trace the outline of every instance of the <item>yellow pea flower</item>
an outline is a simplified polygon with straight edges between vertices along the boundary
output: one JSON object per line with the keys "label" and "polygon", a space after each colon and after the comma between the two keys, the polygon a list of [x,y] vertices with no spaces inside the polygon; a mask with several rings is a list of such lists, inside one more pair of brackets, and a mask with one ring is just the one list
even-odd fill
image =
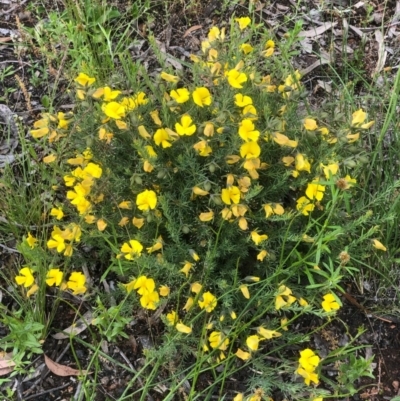
{"label": "yellow pea flower", "polygon": [[221,196],[222,201],[227,205],[231,205],[231,203],[238,204],[240,201],[240,191],[238,187],[236,186],[229,186],[231,187],[222,189]]}
{"label": "yellow pea flower", "polygon": [[37,238],[36,238],[29,232],[28,231],[28,235],[26,240],[31,249],[33,249],[36,245],[37,241],[38,242]]}
{"label": "yellow pea flower", "polygon": [[157,202],[157,197],[155,192],[151,190],[145,190],[137,195],[136,202],[136,204],[140,210],[144,211],[148,211],[150,209],[155,209]]}
{"label": "yellow pea flower", "polygon": [[243,17],[239,18],[235,18],[235,21],[239,24],[239,28],[240,30],[244,30],[251,22],[251,21],[250,17]]}
{"label": "yellow pea flower", "polygon": [[373,246],[374,248],[385,252],[386,250],[387,252],[387,248],[379,241],[380,240],[374,239],[371,241],[373,242]]}
{"label": "yellow pea flower", "polygon": [[73,80],[82,86],[89,86],[93,84],[96,80],[95,78],[91,77],[90,78],[87,74],[81,73],[79,73],[78,77]]}
{"label": "yellow pea flower", "polygon": [[174,75],[166,73],[167,72],[162,71],[160,75],[161,78],[166,81],[172,83],[177,83],[180,79],[180,78]]}
{"label": "yellow pea flower", "polygon": [[195,89],[195,90],[192,94],[192,96],[194,103],[200,107],[208,106],[212,104],[212,99],[211,95],[209,91],[206,87],[199,87]]}
{"label": "yellow pea flower", "polygon": [[63,273],[57,268],[53,268],[48,271],[46,276],[46,280],[45,280],[47,285],[51,286],[56,285],[54,286],[58,286],[61,284],[63,276]]}
{"label": "yellow pea flower", "polygon": [[340,307],[339,303],[336,300],[335,296],[331,293],[323,296],[323,300],[322,304],[321,304],[324,311],[329,312],[336,310],[338,310]]}
{"label": "yellow pea flower", "polygon": [[27,288],[28,287],[32,286],[34,284],[34,280],[33,271],[30,267],[22,267],[24,268],[20,269],[19,273],[20,274],[15,277],[15,280],[18,285],[22,285]]}
{"label": "yellow pea flower", "polygon": [[188,326],[187,326],[180,322],[181,323],[177,323],[176,326],[177,331],[178,331],[185,334],[190,334],[192,332],[192,328]]}
{"label": "yellow pea flower", "polygon": [[252,336],[247,337],[246,342],[247,347],[252,351],[257,351],[259,346],[260,337],[256,335],[252,335]]}
{"label": "yellow pea flower", "polygon": [[213,311],[217,305],[217,299],[214,295],[209,292],[205,292],[207,293],[203,293],[202,300],[199,300],[198,302],[199,306],[201,309],[205,309],[208,313]]}

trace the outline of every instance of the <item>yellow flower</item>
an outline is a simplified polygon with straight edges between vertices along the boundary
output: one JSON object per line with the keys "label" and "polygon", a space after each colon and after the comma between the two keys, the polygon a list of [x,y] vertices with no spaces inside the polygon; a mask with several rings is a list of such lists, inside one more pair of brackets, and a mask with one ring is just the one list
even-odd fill
{"label": "yellow flower", "polygon": [[38,241],[35,237],[34,238],[30,232],[28,232],[28,235],[26,240],[31,249],[33,249],[36,245],[36,244]]}
{"label": "yellow flower", "polygon": [[200,308],[206,310],[206,312],[211,312],[214,310],[217,305],[217,299],[214,295],[209,292],[205,292],[202,296],[202,300],[200,301],[199,299],[198,303]]}
{"label": "yellow flower", "polygon": [[54,228],[51,234],[51,239],[49,239],[47,243],[47,247],[50,249],[54,249],[55,248],[60,254],[65,248],[65,239],[63,238],[61,230],[57,227],[54,227]]}
{"label": "yellow flower", "polygon": [[220,38],[220,31],[218,27],[214,26],[209,30],[208,37],[209,42],[211,42],[215,41],[215,40]]}
{"label": "yellow flower", "polygon": [[76,79],[75,77],[75,82],[82,86],[89,86],[93,84],[96,80],[95,78],[90,77],[87,75],[83,73],[79,73],[78,77]]}
{"label": "yellow flower", "polygon": [[154,140],[157,146],[160,146],[160,144],[163,148],[167,148],[172,146],[170,142],[168,141],[171,141],[171,138],[167,132],[164,128],[161,128],[156,131],[153,137]]}
{"label": "yellow flower", "polygon": [[170,96],[178,103],[180,104],[184,103],[188,101],[190,97],[190,92],[185,88],[179,88],[181,89],[173,90],[170,92]]}
{"label": "yellow flower", "polygon": [[210,122],[207,122],[205,125],[204,129],[203,134],[208,137],[212,137],[214,134],[214,124]]}
{"label": "yellow flower", "polygon": [[36,293],[39,289],[39,287],[35,282],[27,292],[26,295],[28,298],[32,295]]}
{"label": "yellow flower", "polygon": [[340,307],[339,303],[336,300],[335,296],[331,293],[324,296],[323,297],[324,300],[321,305],[325,312],[330,312],[333,310],[338,310]]}
{"label": "yellow flower", "polygon": [[283,307],[287,307],[289,306],[296,301],[296,299],[293,295],[292,297],[292,293],[291,289],[283,285],[279,287],[278,292],[276,296],[275,303],[275,309],[278,310],[282,308]]}
{"label": "yellow flower", "polygon": [[286,147],[296,148],[298,144],[298,141],[292,140],[291,140],[285,135],[278,132],[276,132],[272,134],[272,139],[278,144],[282,146],[288,146]]}
{"label": "yellow flower", "polygon": [[274,54],[275,46],[275,42],[272,40],[268,40],[265,45],[265,49],[267,49],[261,53],[265,56],[263,57],[270,57]]}
{"label": "yellow flower", "polygon": [[124,243],[121,248],[121,252],[125,254],[124,255],[125,259],[130,260],[131,260],[135,257],[140,256],[143,249],[143,245],[138,241],[136,240],[130,240],[129,243]]}
{"label": "yellow flower", "polygon": [[207,222],[213,220],[214,216],[214,212],[210,210],[209,212],[204,212],[199,215],[199,217],[200,221],[205,222]]}
{"label": "yellow flower", "polygon": [[303,298],[300,298],[298,301],[300,306],[301,306],[305,307],[309,305],[307,301]]}
{"label": "yellow flower", "polygon": [[360,138],[360,134],[359,132],[357,133],[353,133],[355,134],[348,133],[346,136],[347,140],[348,138],[348,143],[352,143],[356,141]]}
{"label": "yellow flower", "polygon": [[157,239],[154,245],[150,247],[146,248],[148,253],[152,253],[161,249],[162,249],[163,245],[163,240],[161,234]]}
{"label": "yellow flower", "polygon": [[325,190],[325,186],[318,184],[318,180],[314,180],[314,181],[310,183],[307,185],[306,194],[309,199],[312,200],[317,199],[315,200],[321,201],[323,198]]}
{"label": "yellow flower", "polygon": [[234,88],[240,89],[244,87],[243,86],[242,84],[246,82],[248,78],[247,77],[245,73],[242,73],[235,69],[231,69],[227,74],[228,79],[228,83]]}
{"label": "yellow flower", "polygon": [[308,198],[304,196],[302,196],[295,202],[297,202],[296,209],[302,213],[303,215],[308,216],[309,214],[309,212],[313,211],[315,207],[314,204],[312,204]]}
{"label": "yellow flower", "polygon": [[[244,397],[243,393],[239,393],[234,397],[233,401],[243,401]],[[236,355],[239,357],[241,356]],[[249,356],[250,358],[250,353]]]}
{"label": "yellow flower", "polygon": [[115,90],[113,91],[110,87],[106,86],[105,87],[97,89],[93,94],[92,96],[96,99],[103,97],[103,100],[107,102],[108,102],[115,99],[116,98],[121,94],[121,91]]}
{"label": "yellow flower", "polygon": [[195,90],[192,94],[193,99],[194,103],[200,107],[207,106],[211,105],[212,99],[211,95],[209,91],[206,87],[199,87],[195,89]]}
{"label": "yellow flower", "polygon": [[62,208],[52,208],[50,212],[50,215],[55,217],[57,220],[61,220],[64,216],[64,214]]}
{"label": "yellow flower", "polygon": [[170,293],[170,288],[167,286],[163,286],[165,285],[161,286],[160,285],[159,291],[160,295],[165,297],[166,295],[167,297]]}
{"label": "yellow flower", "polygon": [[32,286],[34,282],[33,271],[30,267],[24,267],[19,271],[19,275],[15,276],[15,280],[18,285],[22,285],[27,288],[28,287]]}
{"label": "yellow flower", "polygon": [[116,120],[119,120],[126,115],[126,108],[117,102],[111,102],[109,103],[105,103],[101,106],[102,110],[106,116]]}
{"label": "yellow flower", "polygon": [[[242,350],[239,348],[235,354],[237,357],[245,361],[249,359],[251,356],[251,354],[247,352]],[[234,400],[238,399],[236,398],[236,396]]]}
{"label": "yellow flower", "polygon": [[261,149],[257,142],[253,142],[251,141],[249,142],[245,142],[240,148],[240,156],[244,158],[245,159],[252,159],[257,158],[259,155],[260,157]]}
{"label": "yellow flower", "polygon": [[30,130],[30,133],[33,138],[38,139],[48,134],[49,132],[49,128],[45,127],[42,128],[34,130]]}
{"label": "yellow flower", "polygon": [[47,156],[42,159],[43,163],[48,164],[53,162],[58,158],[53,154],[51,154]]}
{"label": "yellow flower", "polygon": [[235,105],[237,105],[239,107],[243,107],[254,104],[251,98],[251,97],[239,93],[234,96],[235,100]]}
{"label": "yellow flower", "polygon": [[191,292],[196,293],[194,294],[198,294],[202,289],[202,285],[199,282],[196,282],[192,283],[190,288]]}
{"label": "yellow flower", "polygon": [[187,312],[192,308],[194,303],[194,299],[191,297],[188,298],[186,303],[182,309],[187,311],[185,312]]}
{"label": "yellow flower", "polygon": [[139,229],[144,225],[144,221],[146,221],[142,218],[138,218],[134,217],[133,216],[132,223],[137,229]]}
{"label": "yellow flower", "polygon": [[193,147],[197,152],[198,150],[199,155],[205,157],[209,156],[212,152],[212,148],[209,146],[208,141],[204,140],[202,140],[193,145]]}
{"label": "yellow flower", "polygon": [[181,323],[177,323],[176,326],[177,331],[178,331],[185,334],[190,334],[192,332],[192,328],[188,326],[187,326],[180,322]]}
{"label": "yellow flower", "polygon": [[185,274],[187,278],[188,276],[188,275],[193,266],[193,264],[187,261],[185,261],[185,263],[183,267],[183,268],[179,271]]}
{"label": "yellow flower", "polygon": [[162,71],[160,75],[161,78],[168,82],[175,83],[177,83],[179,81],[179,77],[175,76],[171,74],[165,73],[167,72]]}
{"label": "yellow flower", "polygon": [[258,327],[257,332],[265,339],[271,339],[273,338],[280,337],[282,334],[274,330],[269,330],[262,327]]}
{"label": "yellow flower", "polygon": [[229,186],[231,187],[222,189],[221,196],[222,201],[226,204],[229,205],[232,203],[237,204],[240,202],[240,191],[238,187],[236,186]]}
{"label": "yellow flower", "polygon": [[72,290],[74,295],[83,294],[88,289],[85,287],[86,279],[86,278],[84,274],[80,272],[72,272],[67,283],[67,288]]}
{"label": "yellow flower", "polygon": [[246,342],[246,344],[251,351],[256,351],[258,350],[260,338],[256,335],[252,335],[252,336],[247,337]]}
{"label": "yellow flower", "polygon": [[258,130],[255,130],[255,127],[251,119],[243,119],[240,123],[238,132],[240,137],[246,142],[251,141],[257,141],[259,137],[260,133]]}
{"label": "yellow flower", "polygon": [[257,256],[257,260],[261,261],[265,260],[264,259],[268,254],[269,253],[265,250],[262,250]]}
{"label": "yellow flower", "polygon": [[198,254],[192,249],[190,249],[189,252],[191,256],[196,262],[200,260],[200,258]]}
{"label": "yellow flower", "polygon": [[153,292],[148,292],[144,293],[140,299],[141,306],[146,309],[153,310],[155,310],[158,302],[159,302],[159,295],[157,291],[151,291]]}
{"label": "yellow flower", "polygon": [[243,296],[247,299],[250,299],[250,293],[247,285],[243,284],[239,286],[240,291],[241,291]]}
{"label": "yellow flower", "polygon": [[129,218],[125,216],[123,217],[122,217],[118,223],[119,226],[122,227],[123,227],[129,223]]}
{"label": "yellow flower", "polygon": [[58,286],[61,284],[63,276],[63,273],[57,268],[53,268],[48,271],[46,277],[46,284],[50,286],[54,286],[52,285]]}
{"label": "yellow flower", "polygon": [[98,230],[102,232],[103,231],[104,231],[107,226],[107,224],[104,219],[101,219],[97,220],[97,226]]}
{"label": "yellow flower", "polygon": [[250,53],[254,50],[252,46],[251,45],[247,43],[243,43],[240,48],[241,48],[241,49],[246,55]]}
{"label": "yellow flower", "polygon": [[261,235],[258,234],[257,231],[252,231],[251,234],[251,238],[253,242],[257,245],[258,245],[262,242],[268,239],[268,235],[265,234]]}
{"label": "yellow flower", "polygon": [[218,349],[222,351],[226,350],[229,344],[229,339],[224,337],[226,336],[222,332],[213,331],[209,336],[209,340],[210,346],[214,349]]}
{"label": "yellow flower", "polygon": [[337,174],[339,168],[339,164],[338,163],[334,163],[328,164],[326,167],[325,165],[321,163],[321,167],[327,180],[329,180],[331,176],[333,176]]}
{"label": "yellow flower", "polygon": [[186,114],[181,117],[181,122],[175,124],[175,128],[177,133],[182,136],[183,135],[191,136],[192,135],[196,132],[196,125],[193,124],[193,121],[191,117],[187,114]]}
{"label": "yellow flower", "polygon": [[251,104],[246,105],[248,106],[243,107],[242,113],[244,117],[246,117],[250,119],[251,120],[257,120],[257,111],[255,107]]}
{"label": "yellow flower", "polygon": [[176,312],[177,311],[172,311],[166,315],[166,320],[167,318],[168,325],[173,326],[175,326],[176,322],[177,322],[178,316]]}
{"label": "yellow flower", "polygon": [[133,287],[137,291],[139,295],[144,295],[144,294],[153,292],[155,288],[155,283],[153,279],[151,278],[147,278],[146,276],[142,275],[135,280]]}
{"label": "yellow flower", "polygon": [[151,112],[150,111],[150,115],[156,125],[161,126],[162,124],[162,122],[159,117],[159,113],[158,110],[155,110]]}
{"label": "yellow flower", "polygon": [[155,192],[151,190],[145,190],[137,195],[136,202],[136,204],[140,210],[144,211],[148,211],[150,209],[155,209],[157,202],[157,197]]}
{"label": "yellow flower", "polygon": [[122,203],[121,201],[119,205],[118,203],[118,207],[121,209],[126,209],[130,210],[132,205],[132,202],[128,201],[122,201]]}
{"label": "yellow flower", "polygon": [[320,362],[320,358],[310,349],[308,348],[301,351],[300,352],[299,365],[305,370],[309,372],[313,372]]}
{"label": "yellow flower", "polygon": [[251,21],[250,17],[242,17],[240,18],[235,18],[235,21],[238,22],[240,30],[244,30],[251,22]]}
{"label": "yellow flower", "polygon": [[316,120],[310,118],[306,118],[304,121],[304,128],[309,131],[313,131],[317,129],[318,127]]}
{"label": "yellow flower", "polygon": [[318,374],[314,372],[309,372],[304,369],[300,367],[294,372],[296,373],[303,377],[304,379],[305,384],[310,385],[311,380],[314,384],[318,384],[319,383],[318,378]]}
{"label": "yellow flower", "polygon": [[106,141],[107,144],[110,144],[112,139],[114,136],[114,134],[110,132],[106,131],[106,129],[104,128],[100,128],[98,134],[99,139],[102,141]]}
{"label": "yellow flower", "polygon": [[300,153],[296,155],[295,160],[295,169],[298,171],[306,171],[309,173],[310,173],[310,169],[311,167],[309,162],[306,157],[302,154],[301,155]]}
{"label": "yellow flower", "polygon": [[238,223],[239,227],[243,230],[247,230],[248,228],[248,224],[247,220],[243,217],[241,217],[238,221]]}
{"label": "yellow flower", "polygon": [[366,117],[366,113],[361,109],[359,109],[352,114],[352,120],[351,125],[354,126],[360,126],[365,121]]}
{"label": "yellow flower", "polygon": [[374,248],[385,252],[386,250],[387,252],[387,249],[379,240],[375,239],[371,240],[373,241],[373,246]]}

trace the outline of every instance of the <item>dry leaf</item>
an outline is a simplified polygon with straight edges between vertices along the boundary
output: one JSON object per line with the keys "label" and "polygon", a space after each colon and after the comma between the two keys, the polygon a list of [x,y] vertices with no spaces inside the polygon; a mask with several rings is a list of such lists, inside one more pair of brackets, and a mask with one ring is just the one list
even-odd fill
{"label": "dry leaf", "polygon": [[59,364],[53,361],[48,357],[44,355],[45,359],[45,363],[49,370],[53,373],[58,376],[76,376],[84,374],[88,373],[87,372],[86,370],[79,371],[79,370],[71,368],[67,366]]}
{"label": "dry leaf", "polygon": [[8,353],[2,352],[0,354],[0,376],[3,376],[7,374],[12,372],[15,365],[15,364],[12,360],[12,353]]}
{"label": "dry leaf", "polygon": [[302,37],[314,37],[320,35],[326,31],[332,28],[337,25],[337,22],[328,22],[323,25],[317,28],[314,28],[306,31],[302,31],[298,34],[299,38]]}
{"label": "dry leaf", "polygon": [[84,314],[82,318],[78,320],[73,324],[69,327],[62,331],[62,332],[54,334],[52,337],[59,340],[62,339],[66,339],[70,337],[71,336],[77,335],[86,329],[89,324],[91,324],[92,319],[92,315],[91,311],[89,311]]}
{"label": "dry leaf", "polygon": [[4,43],[12,40],[12,38],[10,37],[2,37],[4,38],[0,38],[0,43]]}
{"label": "dry leaf", "polygon": [[387,51],[385,47],[384,40],[382,33],[378,30],[376,30],[375,33],[375,38],[378,44],[378,60],[372,75],[373,76],[381,71],[384,67],[387,55]]}
{"label": "dry leaf", "polygon": [[190,34],[191,33],[202,28],[202,25],[197,25],[193,26],[186,30],[183,36],[183,38],[184,38]]}

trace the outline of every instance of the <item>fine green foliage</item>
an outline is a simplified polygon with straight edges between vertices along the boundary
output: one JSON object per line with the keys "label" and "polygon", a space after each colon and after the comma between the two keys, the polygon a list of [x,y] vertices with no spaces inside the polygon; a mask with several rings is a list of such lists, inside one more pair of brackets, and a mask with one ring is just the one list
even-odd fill
{"label": "fine green foliage", "polygon": [[[163,400],[172,400],[182,390],[190,401],[213,396],[228,397],[227,381],[246,374],[246,390],[234,396],[235,401],[267,399],[276,391],[291,399],[307,399],[354,394],[353,377],[371,376],[370,361],[356,356],[358,349],[352,346],[357,336],[324,358],[310,348],[311,335],[326,328],[341,306],[342,279],[357,279],[360,271],[379,261],[386,263],[390,250],[388,237],[398,205],[396,200],[386,215],[374,211],[396,193],[399,183],[392,180],[369,199],[368,190],[371,179],[363,140],[376,136],[380,146],[390,121],[385,120],[383,127],[370,118],[364,105],[354,104],[351,97],[312,108],[300,73],[292,67],[302,24],[297,24],[278,44],[272,34],[247,17],[233,18],[227,28],[212,27],[200,51],[179,74],[169,70],[153,39],[149,39],[163,72],[150,76],[136,65],[125,84],[111,74],[114,58],[122,53],[124,28],[113,41],[111,25],[119,13],[105,6],[96,10],[71,3],[66,11],[84,20],[84,29],[75,35],[72,28],[64,34],[79,41],[71,54],[73,71],[79,68],[70,87],[77,105],[73,113],[44,112],[30,131],[31,139],[46,152],[38,163],[47,198],[27,212],[27,205],[12,201],[26,190],[4,177],[7,190],[0,198],[6,205],[9,222],[26,213],[35,223],[34,233],[27,223],[14,228],[23,262],[7,276],[22,305],[35,302],[45,310],[45,295],[50,291],[60,304],[65,296],[83,297],[95,312],[89,331],[112,343],[128,336],[128,324],[138,316],[145,316],[154,344],[143,347],[144,367],[137,372],[125,367],[133,376],[121,398],[141,399],[163,387]],[[323,368],[333,361],[339,365],[338,384],[324,377]],[[26,351],[40,352],[40,345],[31,341],[14,349],[21,363]],[[52,321],[43,315],[36,318],[35,332],[45,337]],[[101,294],[99,283],[117,277],[118,285],[110,294]],[[91,363],[98,372],[100,350],[97,344],[84,344],[95,353]],[[6,323],[12,339],[19,330],[9,316]],[[21,165],[40,159],[31,151]],[[82,47],[92,51],[92,56],[73,53]],[[47,24],[56,32],[58,23],[54,15]],[[390,100],[388,115],[393,116],[395,99]],[[307,326],[312,317],[318,318],[319,326]],[[378,153],[373,153],[372,164],[378,163]],[[37,31],[37,41],[43,40],[42,32]],[[96,385],[86,379],[88,389]],[[128,68],[121,57],[121,68]]]}

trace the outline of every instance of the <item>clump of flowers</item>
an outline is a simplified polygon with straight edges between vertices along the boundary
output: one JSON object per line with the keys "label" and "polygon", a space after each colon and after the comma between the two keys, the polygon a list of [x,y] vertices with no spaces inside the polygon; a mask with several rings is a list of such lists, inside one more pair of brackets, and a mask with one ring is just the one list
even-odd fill
{"label": "clump of flowers", "polygon": [[[52,143],[64,139],[76,146],[73,157],[62,160],[55,158],[42,160],[63,170],[57,190],[57,201],[45,210],[53,226],[45,244],[55,258],[90,257],[99,251],[99,263],[107,273],[113,269],[127,294],[123,302],[132,303],[132,310],[143,309],[161,319],[168,328],[167,333],[182,342],[184,351],[197,342],[206,356],[212,364],[226,363],[228,372],[231,351],[238,359],[237,364],[249,364],[267,349],[270,354],[276,341],[282,350],[286,341],[290,341],[292,322],[304,313],[334,312],[341,306],[332,291],[335,285],[322,266],[329,266],[331,255],[348,248],[344,236],[326,235],[326,230],[346,224],[350,197],[357,191],[356,171],[349,161],[362,134],[373,125],[363,109],[356,110],[341,121],[328,119],[325,114],[306,115],[297,107],[304,99],[303,76],[280,56],[290,44],[289,36],[277,42],[266,33],[258,44],[251,33],[254,25],[249,17],[235,18],[231,31],[213,26],[201,46],[201,52],[191,56],[193,77],[184,80],[181,74],[164,71],[152,78],[153,84],[132,90],[122,87],[98,86],[95,78],[80,72],[76,80],[77,114],[43,114],[30,133],[35,140]],[[47,285],[69,290],[76,295],[87,292],[85,274],[73,271],[66,280],[62,269],[50,268],[44,279]],[[296,371],[308,386],[319,382],[318,369],[320,358],[309,348],[300,352],[299,366]],[[15,279],[18,285],[30,288],[35,283],[34,270],[25,266]],[[320,305],[309,295],[321,288],[329,288]],[[25,240],[32,252],[39,245],[30,232]],[[369,246],[381,251],[387,248],[377,239],[371,239]],[[261,388],[249,397],[254,401],[265,397]],[[300,276],[312,284],[312,288],[298,286]],[[85,118],[86,107],[91,107],[90,119]],[[168,284],[156,288],[156,281]],[[166,351],[173,358],[173,346]],[[80,109],[79,102],[85,100],[85,107]]]}

